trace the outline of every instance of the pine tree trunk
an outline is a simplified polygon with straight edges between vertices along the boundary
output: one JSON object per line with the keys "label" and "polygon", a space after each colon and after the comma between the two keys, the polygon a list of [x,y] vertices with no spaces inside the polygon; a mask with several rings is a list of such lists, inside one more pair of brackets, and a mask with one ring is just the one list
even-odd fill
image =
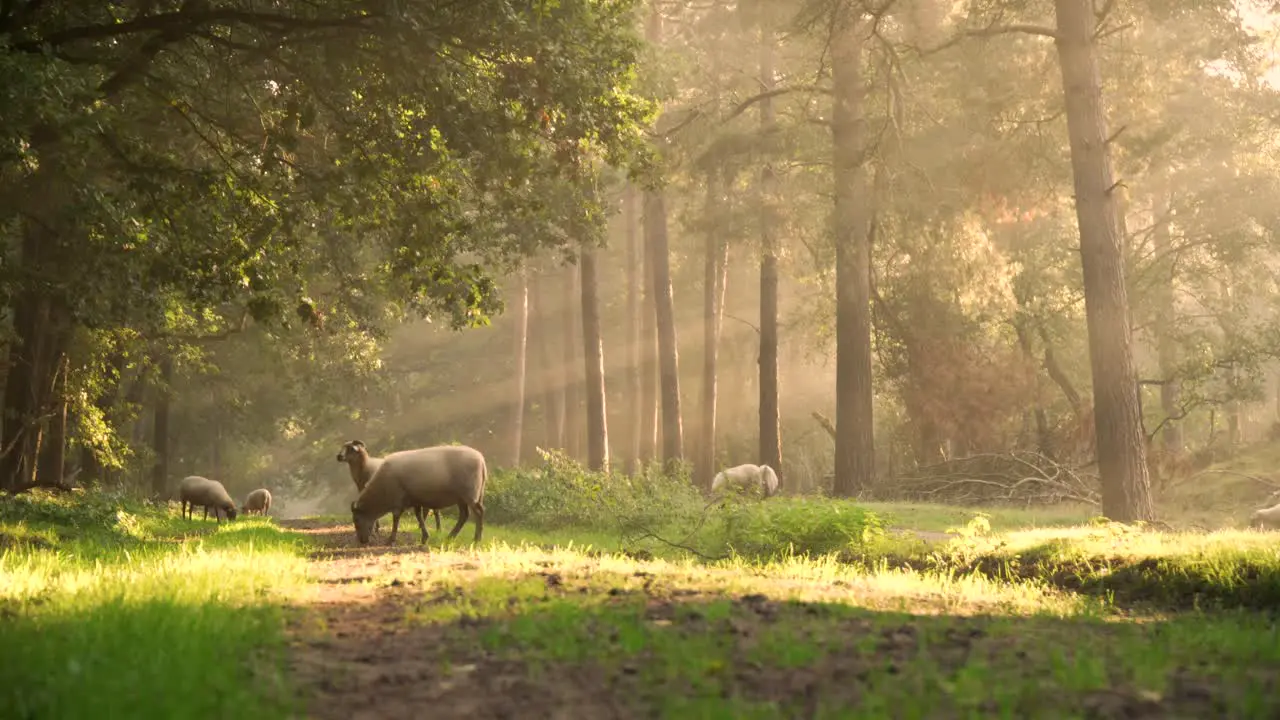
{"label": "pine tree trunk", "polygon": [[515,344],[514,352],[516,361],[515,376],[515,391],[512,399],[511,444],[510,467],[518,467],[522,460],[525,409],[527,404],[526,393],[527,375],[527,356],[529,313],[529,284],[527,267],[522,267],[520,273],[519,288],[516,295]]}
{"label": "pine tree trunk", "polygon": [[[624,190],[623,207],[626,236],[626,270],[627,354],[625,366],[626,395],[626,407],[631,408],[628,414],[631,419],[626,424],[628,434],[627,459],[632,472],[638,471],[644,457],[643,436],[646,423],[639,417],[647,406],[643,403],[642,380],[645,359],[650,355],[643,350],[641,329],[644,324],[640,317],[642,292],[640,271],[643,265],[641,245],[638,231],[639,219],[636,188],[629,182]],[[656,424],[652,417],[651,423]]]}
{"label": "pine tree trunk", "polygon": [[835,472],[833,494],[850,498],[872,483],[874,468],[873,399],[871,351],[869,214],[868,189],[863,157],[866,144],[862,66],[866,28],[858,9],[838,10],[832,53],[834,105],[832,126],[836,239],[837,308],[836,313],[837,356]]}
{"label": "pine tree trunk", "polygon": [[683,460],[683,442],[680,389],[679,384],[677,339],[674,321],[674,305],[670,274],[666,208],[663,193],[650,191],[646,198],[646,232],[652,254],[652,270],[651,284],[656,306],[656,326],[658,335],[659,373],[661,399],[663,462],[669,471]]}
{"label": "pine tree trunk", "polygon": [[152,444],[155,456],[151,479],[151,493],[154,499],[165,499],[169,498],[168,481],[170,469],[170,413],[172,394],[173,366],[172,358],[166,351],[160,362],[160,385],[157,389],[154,412],[153,440]]}
{"label": "pine tree trunk", "polygon": [[583,248],[581,256],[581,299],[586,405],[587,447],[588,467],[598,471],[609,471],[609,461],[604,354],[599,307],[596,248]]}
{"label": "pine tree trunk", "polygon": [[583,418],[580,395],[581,378],[578,371],[583,367],[583,362],[579,356],[580,342],[577,330],[580,326],[577,310],[580,306],[580,300],[576,295],[578,271],[574,266],[567,266],[565,272],[563,287],[564,310],[563,336],[564,362],[563,366],[564,428],[564,442],[563,449],[568,456],[575,459],[581,459],[581,430]]}
{"label": "pine tree trunk", "polygon": [[1108,145],[1108,134],[1101,94],[1101,81],[1094,45],[1096,22],[1090,0],[1055,0],[1057,24],[1056,39],[1064,90],[1079,230],[1095,412],[1095,429],[1099,473],[1102,486],[1102,513],[1110,519],[1123,522],[1152,519],[1153,511],[1136,376],[1132,355],[1127,293],[1124,277],[1121,219],[1112,192],[1115,186]]}
{"label": "pine tree trunk", "polygon": [[706,213],[707,229],[704,254],[704,351],[701,432],[696,481],[708,490],[715,473],[718,385],[718,348],[721,331],[727,263],[727,244],[713,219],[723,199],[724,184],[718,171],[708,172]]}
{"label": "pine tree trunk", "polygon": [[[777,196],[777,179],[772,163],[766,160],[760,172],[760,234],[761,244],[760,279],[759,415],[759,463],[771,466],[779,477],[783,477],[780,425],[778,351],[778,244],[774,219]],[[775,87],[774,71],[775,37],[766,13],[760,12],[759,74],[762,91],[768,92]],[[766,98],[759,105],[761,138],[766,141],[777,129],[772,99]]]}

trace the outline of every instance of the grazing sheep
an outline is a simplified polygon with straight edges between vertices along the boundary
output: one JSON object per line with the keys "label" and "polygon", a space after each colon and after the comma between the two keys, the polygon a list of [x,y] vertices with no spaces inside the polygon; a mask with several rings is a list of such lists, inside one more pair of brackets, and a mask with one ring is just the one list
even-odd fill
{"label": "grazing sheep", "polygon": [[[337,456],[337,462],[345,462],[348,466],[353,480],[359,492],[365,488],[383,462],[383,458],[376,458],[369,455],[364,443],[359,440],[354,440],[344,444]],[[424,509],[420,506],[413,506],[414,513],[420,524],[424,521]],[[438,509],[431,509],[434,515],[437,531],[441,531],[441,521]],[[375,522],[373,531],[377,532],[377,523]]]}
{"label": "grazing sheep", "polygon": [[[483,498],[487,474],[485,459],[479,451],[467,446],[435,446],[388,454],[351,507],[358,540],[362,546],[368,544],[375,520],[389,512],[393,514],[393,525],[388,544],[394,544],[400,517],[406,508],[417,506],[433,509],[456,504],[460,518],[448,537],[453,538],[458,534],[470,515],[474,515],[475,541],[481,541],[484,515]],[[417,515],[424,545],[429,535],[422,515]]]}
{"label": "grazing sheep", "polygon": [[229,521],[235,519],[237,515],[236,506],[223,485],[219,482],[198,476],[188,476],[181,481],[179,488],[179,496],[182,503],[183,517],[187,518],[188,508],[190,508],[192,520],[194,516],[194,506],[204,506],[204,519],[207,520],[209,509],[213,508],[216,521],[220,524],[221,520],[218,510],[224,511]]}
{"label": "grazing sheep", "polygon": [[252,514],[266,515],[270,509],[272,501],[271,493],[267,489],[264,488],[253,491],[247,496],[241,510],[247,515]]}
{"label": "grazing sheep", "polygon": [[730,488],[738,488],[745,492],[759,492],[766,498],[775,495],[779,488],[779,480],[774,470],[768,465],[744,464],[720,471],[714,478],[710,489],[714,495]]}
{"label": "grazing sheep", "polygon": [[1261,509],[1254,511],[1251,516],[1249,524],[1251,528],[1262,529],[1280,529],[1280,503],[1269,508]]}

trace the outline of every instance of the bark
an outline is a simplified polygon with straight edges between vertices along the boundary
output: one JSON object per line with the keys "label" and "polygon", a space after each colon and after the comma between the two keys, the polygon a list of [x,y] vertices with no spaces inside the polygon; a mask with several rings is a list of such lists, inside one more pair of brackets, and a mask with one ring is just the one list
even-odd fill
{"label": "bark", "polygon": [[[633,418],[637,418],[645,406],[642,400],[642,364],[648,353],[643,352],[641,341],[642,336],[640,271],[642,265],[638,226],[637,192],[633,184],[628,184],[624,190],[623,207],[626,236],[626,257],[627,355],[625,365],[625,406],[633,409],[628,414]],[[627,459],[633,472],[638,470],[643,456],[643,441],[644,421],[634,419],[626,423],[628,432]]]}
{"label": "bark", "polygon": [[863,114],[864,90],[861,71],[866,28],[858,10],[837,10],[832,52],[832,69],[834,100],[832,127],[833,148],[837,302],[836,317],[837,355],[835,473],[833,491],[838,496],[853,496],[871,484],[874,469],[873,400],[871,350],[869,212],[864,155],[867,141]]}
{"label": "bark", "polygon": [[722,200],[725,186],[718,172],[710,172],[707,179],[707,206],[705,210],[708,224],[704,256],[704,350],[701,434],[696,474],[697,482],[709,490],[715,471],[718,391],[718,347],[721,334],[725,289],[727,282],[727,245],[713,218]]}
{"label": "bark", "polygon": [[642,298],[639,352],[639,360],[641,389],[639,410],[640,446],[639,459],[643,465],[653,461],[657,454],[659,405],[657,367],[658,349],[656,323],[656,306],[651,284],[646,281],[653,273],[652,249],[647,236],[648,219],[645,219],[646,235],[643,250],[643,275],[646,280],[644,293]]}
{"label": "bark", "polygon": [[70,368],[69,358],[65,352],[60,352],[56,359],[50,404],[51,416],[47,432],[42,434],[41,447],[38,470],[36,480],[40,486],[62,486],[66,477],[66,451],[68,404],[66,392],[67,374]]}
{"label": "bark", "polygon": [[[759,361],[759,463],[769,465],[781,477],[783,473],[780,425],[778,351],[778,246],[774,217],[774,205],[777,200],[777,178],[771,162],[765,161],[760,172],[760,338]],[[775,39],[771,24],[764,18],[766,13],[760,13],[759,69],[761,89],[765,93],[774,89],[774,67]],[[767,97],[759,105],[759,121],[761,136],[766,141],[777,129],[772,99]]]}
{"label": "bark", "polygon": [[583,417],[580,396],[580,379],[577,371],[584,366],[578,355],[580,346],[576,329],[579,324],[576,310],[579,306],[579,299],[575,296],[577,274],[575,267],[569,266],[566,270],[563,286],[564,311],[563,336],[564,361],[562,370],[564,407],[564,440],[563,449],[568,456],[577,459],[581,457],[581,428]]}
{"label": "bark", "polygon": [[155,456],[151,479],[151,492],[153,497],[157,499],[169,498],[168,487],[168,479],[170,468],[170,412],[172,396],[173,362],[171,356],[166,353],[159,361],[159,377],[160,385],[157,389],[154,412],[153,440],[152,444]]}
{"label": "bark", "polygon": [[604,359],[598,292],[596,249],[584,248],[581,255],[581,297],[584,369],[586,405],[587,447],[588,467],[598,471],[609,471],[609,456]]}
{"label": "bark", "polygon": [[1058,50],[1065,100],[1078,220],[1094,400],[1095,432],[1104,516],[1121,523],[1154,518],[1136,378],[1132,354],[1127,292],[1124,277],[1122,241],[1124,235],[1113,192],[1115,187],[1102,100],[1101,81],[1094,45],[1096,21],[1090,0],[1055,0]]}
{"label": "bark", "polygon": [[670,274],[666,208],[663,193],[651,190],[646,195],[646,233],[652,256],[652,269],[651,284],[656,308],[662,421],[663,460],[669,471],[683,460],[683,442],[678,365],[678,352],[674,316],[674,305]]}
{"label": "bark", "polygon": [[530,292],[536,316],[534,339],[538,350],[541,369],[540,379],[543,396],[543,410],[546,435],[544,448],[560,448],[564,446],[564,395],[559,383],[561,379],[560,367],[556,363],[553,352],[555,320],[550,302],[542,285],[540,273],[534,273],[530,279]]}
{"label": "bark", "polygon": [[527,267],[520,270],[520,286],[516,298],[515,339],[515,393],[512,399],[511,444],[510,466],[516,468],[520,465],[522,458],[525,410],[527,404],[526,395],[526,383],[529,310],[529,289],[528,272]]}

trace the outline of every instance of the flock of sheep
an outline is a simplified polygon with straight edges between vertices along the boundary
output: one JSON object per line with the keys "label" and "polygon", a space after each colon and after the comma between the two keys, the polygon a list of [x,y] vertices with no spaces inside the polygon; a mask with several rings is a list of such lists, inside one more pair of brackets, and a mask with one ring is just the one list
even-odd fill
{"label": "flock of sheep", "polygon": [[[469,518],[474,520],[476,542],[481,541],[484,515],[483,497],[488,474],[484,456],[469,446],[439,446],[395,452],[381,458],[371,457],[362,441],[354,440],[344,444],[337,456],[338,462],[346,463],[359,493],[351,508],[357,539],[362,546],[368,544],[381,516],[392,513],[393,522],[388,544],[394,544],[401,516],[406,509],[412,509],[420,527],[422,545],[428,541],[425,512],[434,513],[437,532],[441,528],[439,508],[457,506],[460,518],[448,537],[455,537]],[[219,524],[224,514],[229,521],[237,518],[237,507],[221,482],[198,476],[189,476],[180,481],[179,490],[183,518],[194,517],[195,507],[203,507],[206,520],[211,509]],[[248,494],[239,512],[265,514],[271,507],[271,493],[263,487]]]}
{"label": "flock of sheep", "polygon": [[[425,513],[434,513],[437,532],[441,529],[440,509],[451,506],[458,507],[459,518],[448,537],[455,538],[469,518],[473,519],[476,543],[482,538],[484,511],[483,499],[488,473],[484,456],[471,446],[445,445],[395,452],[381,458],[370,456],[363,441],[353,440],[344,444],[337,456],[338,462],[347,464],[359,494],[350,506],[358,543],[366,546],[377,529],[377,520],[388,513],[392,514],[392,528],[387,544],[394,544],[403,511],[412,509],[421,531],[421,544],[428,541]],[[203,507],[205,520],[212,509],[218,524],[224,514],[230,522],[237,517],[236,505],[222,483],[200,476],[189,476],[180,481],[179,490],[183,518],[194,517],[194,508]],[[778,476],[770,466],[745,464],[723,470],[714,477],[711,490],[714,495],[735,489],[768,498],[779,490]],[[245,514],[267,514],[273,498],[267,489],[260,488],[249,493],[240,509]]]}

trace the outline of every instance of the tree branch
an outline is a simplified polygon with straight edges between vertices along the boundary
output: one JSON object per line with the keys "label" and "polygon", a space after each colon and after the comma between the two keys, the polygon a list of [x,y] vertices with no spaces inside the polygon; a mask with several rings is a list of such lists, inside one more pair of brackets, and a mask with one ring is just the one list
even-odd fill
{"label": "tree branch", "polygon": [[721,120],[721,124],[726,124],[749,109],[754,105],[765,100],[792,93],[801,92],[830,95],[832,90],[812,85],[776,88],[760,93],[741,102]]}
{"label": "tree branch", "polygon": [[1011,34],[1026,34],[1046,37],[1056,40],[1058,36],[1056,30],[1051,27],[1028,24],[1015,24],[1000,26],[993,25],[985,28],[966,30],[962,31],[952,38],[933,48],[918,51],[921,56],[925,56],[935,54],[958,44],[969,38],[988,37]]}
{"label": "tree branch", "polygon": [[145,32],[177,32],[185,35],[193,33],[201,26],[217,24],[228,25],[243,25],[259,28],[269,28],[284,32],[313,29],[361,27],[382,16],[369,13],[339,16],[334,18],[318,19],[304,18],[281,14],[228,9],[224,8],[198,11],[188,9],[137,18],[126,22],[70,28],[38,39],[15,44],[12,48],[25,52],[41,52],[44,47],[56,48],[63,45],[81,41],[113,38]]}

